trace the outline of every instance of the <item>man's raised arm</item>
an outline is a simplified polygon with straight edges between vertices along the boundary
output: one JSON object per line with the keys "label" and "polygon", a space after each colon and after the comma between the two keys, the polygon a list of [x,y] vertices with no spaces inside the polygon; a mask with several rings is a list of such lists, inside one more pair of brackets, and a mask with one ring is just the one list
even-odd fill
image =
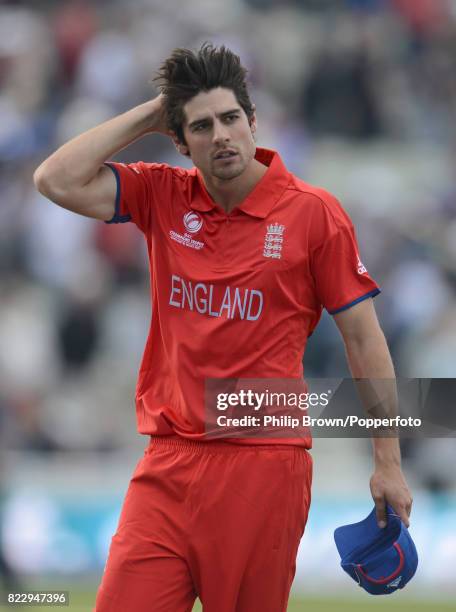
{"label": "man's raised arm", "polygon": [[159,96],[89,130],[71,140],[62,146],[42,163],[34,173],[34,183],[38,190],[46,197],[64,208],[82,215],[103,220],[110,220],[115,213],[116,182],[113,172],[104,163],[121,150],[145,134],[156,132],[168,134],[163,103],[163,95]]}

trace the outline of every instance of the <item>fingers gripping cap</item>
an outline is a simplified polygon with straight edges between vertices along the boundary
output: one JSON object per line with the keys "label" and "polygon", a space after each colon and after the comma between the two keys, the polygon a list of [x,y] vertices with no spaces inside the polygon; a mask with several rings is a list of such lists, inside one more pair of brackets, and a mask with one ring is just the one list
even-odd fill
{"label": "fingers gripping cap", "polygon": [[375,595],[388,594],[404,587],[415,574],[419,562],[415,545],[406,527],[390,506],[387,506],[387,525],[384,529],[378,528],[375,509],[362,521],[337,528],[334,533],[335,542],[341,558],[341,566],[358,584],[368,592]]}

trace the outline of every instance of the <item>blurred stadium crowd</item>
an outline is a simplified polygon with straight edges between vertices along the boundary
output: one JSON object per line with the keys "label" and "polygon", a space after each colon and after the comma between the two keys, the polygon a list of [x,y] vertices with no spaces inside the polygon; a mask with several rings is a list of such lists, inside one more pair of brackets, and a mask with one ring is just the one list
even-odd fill
{"label": "blurred stadium crowd", "polygon": [[[199,0],[189,2],[150,0],[9,1],[0,2],[0,419],[2,447],[52,452],[60,450],[108,450],[134,443],[134,385],[150,319],[146,254],[141,234],[132,224],[112,226],[73,215],[48,202],[33,188],[32,175],[40,161],[74,135],[157,94],[150,80],[162,59],[176,46],[196,47],[205,40],[226,44],[239,53],[249,72],[259,120],[258,144],[278,149],[290,169],[309,182],[320,184],[335,193],[352,216],[358,231],[363,259],[383,291],[375,303],[392,351],[398,375],[409,377],[452,377],[456,375],[456,5],[452,0]],[[305,363],[308,377],[342,376],[347,374],[342,344],[329,316],[325,316],[310,343]],[[146,160],[188,165],[164,137],[154,136],[140,140],[118,156],[119,161]],[[454,466],[455,442],[451,440],[430,441],[424,464],[445,454]],[[437,469],[422,472],[424,483],[437,489],[455,486],[453,470],[435,483]]]}

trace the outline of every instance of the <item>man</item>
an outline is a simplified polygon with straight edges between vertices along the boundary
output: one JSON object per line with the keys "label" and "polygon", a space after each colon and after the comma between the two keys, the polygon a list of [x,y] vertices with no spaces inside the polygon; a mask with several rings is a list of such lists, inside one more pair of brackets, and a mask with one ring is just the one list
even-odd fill
{"label": "man", "polygon": [[[305,527],[310,502],[311,466],[309,438],[263,438],[206,440],[204,417],[204,387],[208,379],[277,378],[302,379],[302,356],[308,335],[315,329],[324,306],[333,314],[344,340],[354,378],[394,378],[392,363],[370,299],[380,291],[359,260],[352,224],[334,197],[297,179],[286,170],[277,153],[255,147],[256,115],[246,85],[246,71],[231,50],[205,45],[197,52],[177,48],[159,69],[161,95],[71,140],[48,158],[34,173],[39,191],[66,209],[111,223],[133,221],[146,236],[151,267],[152,323],[138,378],[136,399],[138,430],[152,439],[132,478],[97,597],[96,611],[182,612],[191,610],[197,595],[207,612],[278,612],[286,609],[299,542]],[[389,502],[407,525],[412,501],[400,467],[400,454],[396,438],[374,439],[375,470],[370,483],[380,522],[385,520],[385,502]],[[106,163],[112,156],[138,138],[151,133],[170,134],[179,152],[191,158],[195,167],[189,170],[153,163]]]}

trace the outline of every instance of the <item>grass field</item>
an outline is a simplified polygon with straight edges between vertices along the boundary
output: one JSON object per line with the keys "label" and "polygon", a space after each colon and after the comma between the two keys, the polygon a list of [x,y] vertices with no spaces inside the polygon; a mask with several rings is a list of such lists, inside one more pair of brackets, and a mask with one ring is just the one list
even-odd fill
{"label": "grass field", "polygon": [[[448,612],[456,610],[456,603],[449,603],[396,600],[394,596],[376,598],[370,597],[360,600],[334,599],[295,599],[289,602],[288,612],[363,612],[367,610],[373,612]],[[91,612],[94,602],[95,592],[76,589],[70,589],[70,607],[54,608],[56,610],[76,612]],[[5,611],[19,610],[50,611],[50,607],[35,606],[26,608],[18,607],[0,606],[0,610]],[[202,608],[199,604],[194,607],[193,612],[201,612]],[[261,610],[253,610],[250,612],[261,612]]]}

